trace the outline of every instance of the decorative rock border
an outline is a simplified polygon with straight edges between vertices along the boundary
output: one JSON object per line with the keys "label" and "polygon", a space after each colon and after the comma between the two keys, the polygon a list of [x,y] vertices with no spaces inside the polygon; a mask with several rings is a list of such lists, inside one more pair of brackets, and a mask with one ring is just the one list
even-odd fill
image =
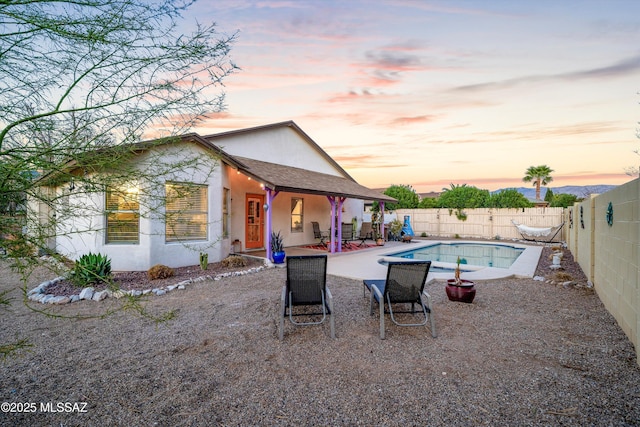
{"label": "decorative rock border", "polygon": [[60,277],[42,283],[35,288],[27,292],[27,296],[29,300],[45,304],[53,304],[60,305],[84,300],[91,301],[101,301],[109,297],[116,298],[121,298],[128,295],[136,297],[153,294],[160,296],[177,289],[182,290],[186,289],[187,285],[207,281],[217,281],[229,277],[239,276],[256,273],[269,267],[265,262],[265,265],[244,270],[239,271],[222,273],[214,276],[209,275],[185,280],[175,284],[164,287],[142,290],[132,290],[126,291],[118,290],[114,291],[108,290],[97,291],[92,287],[87,287],[82,289],[79,294],[75,294],[71,296],[59,296],[45,293],[48,287],[64,279],[64,277]]}

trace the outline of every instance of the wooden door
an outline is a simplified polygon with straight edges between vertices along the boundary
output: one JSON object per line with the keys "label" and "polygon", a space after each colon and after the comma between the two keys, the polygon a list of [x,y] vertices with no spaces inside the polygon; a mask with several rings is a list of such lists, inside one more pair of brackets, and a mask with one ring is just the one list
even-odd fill
{"label": "wooden door", "polygon": [[249,249],[263,248],[264,244],[264,210],[263,212],[264,199],[264,195],[248,194],[246,197],[246,243],[245,247]]}

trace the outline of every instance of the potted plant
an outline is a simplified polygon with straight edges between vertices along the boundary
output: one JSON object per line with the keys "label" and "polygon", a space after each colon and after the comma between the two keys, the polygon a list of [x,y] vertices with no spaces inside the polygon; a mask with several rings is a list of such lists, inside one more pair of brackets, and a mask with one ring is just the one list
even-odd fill
{"label": "potted plant", "polygon": [[400,240],[401,238],[401,233],[403,225],[398,219],[395,219],[389,223],[389,232],[391,236],[391,240]]}
{"label": "potted plant", "polygon": [[284,249],[283,238],[281,235],[280,231],[276,232],[271,232],[271,246],[273,262],[276,264],[282,264],[284,261],[286,255]]}
{"label": "potted plant", "polygon": [[456,269],[454,273],[454,279],[447,279],[446,293],[450,301],[458,301],[468,303],[472,303],[476,293],[475,285],[472,281],[461,279],[460,275],[461,273],[460,268],[461,260],[458,255]]}
{"label": "potted plant", "polygon": [[380,221],[379,216],[377,211],[372,212],[372,225],[373,237],[376,242],[376,245],[381,246],[385,245],[385,241],[383,237],[380,232]]}

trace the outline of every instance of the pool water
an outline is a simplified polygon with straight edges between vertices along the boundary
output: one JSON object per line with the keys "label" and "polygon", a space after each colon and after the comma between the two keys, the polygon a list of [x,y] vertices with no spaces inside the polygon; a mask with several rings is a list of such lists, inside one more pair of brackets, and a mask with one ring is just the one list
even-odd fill
{"label": "pool water", "polygon": [[439,243],[432,245],[412,250],[395,253],[387,256],[421,260],[430,260],[434,262],[453,263],[457,262],[459,256],[462,264],[465,264],[484,267],[509,268],[525,249],[506,245],[477,243]]}

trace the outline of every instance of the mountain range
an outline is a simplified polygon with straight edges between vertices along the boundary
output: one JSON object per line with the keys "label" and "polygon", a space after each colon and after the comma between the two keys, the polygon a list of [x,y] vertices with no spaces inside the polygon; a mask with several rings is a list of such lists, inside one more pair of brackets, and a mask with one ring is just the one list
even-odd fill
{"label": "mountain range", "polygon": [[[592,194],[601,194],[611,190],[617,187],[616,185],[602,185],[578,186],[545,187],[542,187],[540,193],[541,199],[544,199],[548,187],[552,190],[554,195],[561,194],[571,194],[581,198],[585,198]],[[527,198],[532,200],[535,199],[535,187],[516,187],[515,189]],[[498,192],[505,189],[500,189],[493,192],[492,193]]]}

